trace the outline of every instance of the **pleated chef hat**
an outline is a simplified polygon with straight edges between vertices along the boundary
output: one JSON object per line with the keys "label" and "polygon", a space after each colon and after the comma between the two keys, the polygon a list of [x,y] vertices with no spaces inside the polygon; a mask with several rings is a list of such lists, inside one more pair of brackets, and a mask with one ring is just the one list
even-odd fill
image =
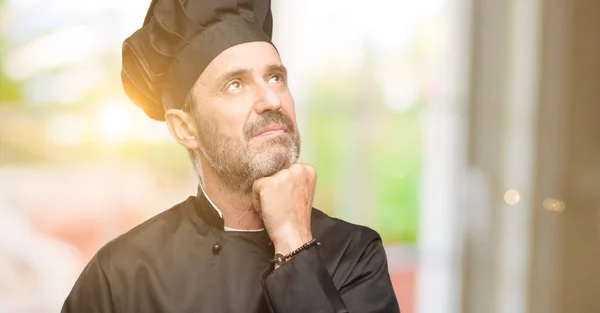
{"label": "pleated chef hat", "polygon": [[129,98],[151,118],[155,120],[164,121],[165,108],[181,108],[184,100],[198,78],[213,59],[226,49],[239,44],[258,41],[271,43],[272,31],[272,14],[269,0],[153,0],[146,15],[143,26],[124,41],[122,52],[122,65],[121,76],[124,89]]}

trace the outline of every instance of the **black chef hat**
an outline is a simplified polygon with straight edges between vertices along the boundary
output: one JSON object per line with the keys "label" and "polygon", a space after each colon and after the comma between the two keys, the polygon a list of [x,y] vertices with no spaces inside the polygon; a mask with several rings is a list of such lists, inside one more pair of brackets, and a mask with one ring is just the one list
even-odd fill
{"label": "black chef hat", "polygon": [[272,14],[269,0],[152,0],[142,28],[138,30],[124,41],[122,53],[122,81],[125,91],[131,100],[153,119],[164,121],[165,108],[181,108],[183,101],[197,79],[212,60],[222,52],[230,47],[247,42],[262,41],[271,43],[272,29]]}

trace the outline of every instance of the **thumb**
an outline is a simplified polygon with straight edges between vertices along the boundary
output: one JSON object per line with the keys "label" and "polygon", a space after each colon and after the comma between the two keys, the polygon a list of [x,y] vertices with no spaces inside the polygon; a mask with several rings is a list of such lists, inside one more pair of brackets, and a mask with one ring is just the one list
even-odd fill
{"label": "thumb", "polygon": [[260,192],[262,188],[262,179],[258,179],[253,183],[252,194],[252,200],[253,206],[255,210],[259,215],[261,219],[263,219],[262,212],[261,201],[260,196]]}

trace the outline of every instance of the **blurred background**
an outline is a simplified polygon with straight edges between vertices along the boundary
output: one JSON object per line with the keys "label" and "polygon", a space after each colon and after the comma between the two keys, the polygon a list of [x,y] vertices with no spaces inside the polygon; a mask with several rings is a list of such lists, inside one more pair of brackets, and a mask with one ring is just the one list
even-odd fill
{"label": "blurred background", "polygon": [[[306,0],[273,2],[275,42],[290,73],[290,85],[295,98],[303,143],[301,161],[315,165],[319,174],[315,206],[331,215],[374,228],[383,236],[394,286],[403,313],[489,312],[600,313],[600,2],[596,0]],[[120,80],[120,49],[123,40],[140,27],[151,0],[51,0],[0,0],[0,313],[57,313],[84,265],[104,243],[196,192],[196,182],[186,151],[171,139],[165,124],[150,120],[125,97]]]}

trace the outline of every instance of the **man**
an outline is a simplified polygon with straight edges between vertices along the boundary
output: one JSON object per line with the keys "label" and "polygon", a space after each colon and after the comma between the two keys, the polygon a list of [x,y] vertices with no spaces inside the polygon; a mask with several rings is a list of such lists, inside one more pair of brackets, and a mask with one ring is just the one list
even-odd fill
{"label": "man", "polygon": [[198,194],[147,221],[101,248],[84,269],[63,306],[62,313],[85,312],[278,312],[400,312],[388,272],[385,253],[379,235],[373,230],[329,217],[312,207],[316,181],[315,168],[296,162],[301,147],[292,98],[287,85],[287,73],[271,40],[272,18],[269,0],[153,0],[142,28],[124,41],[122,81],[129,97],[153,119],[165,120],[175,140],[187,149],[200,179]]}

